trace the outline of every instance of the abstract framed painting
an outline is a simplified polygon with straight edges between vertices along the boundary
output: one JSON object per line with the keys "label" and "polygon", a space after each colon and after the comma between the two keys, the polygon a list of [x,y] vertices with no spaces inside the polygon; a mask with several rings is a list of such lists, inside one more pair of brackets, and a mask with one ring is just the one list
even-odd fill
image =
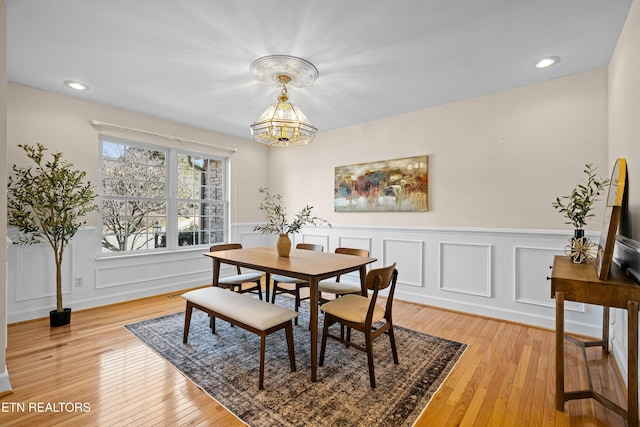
{"label": "abstract framed painting", "polygon": [[335,167],[334,212],[423,212],[428,211],[428,155],[418,156]]}

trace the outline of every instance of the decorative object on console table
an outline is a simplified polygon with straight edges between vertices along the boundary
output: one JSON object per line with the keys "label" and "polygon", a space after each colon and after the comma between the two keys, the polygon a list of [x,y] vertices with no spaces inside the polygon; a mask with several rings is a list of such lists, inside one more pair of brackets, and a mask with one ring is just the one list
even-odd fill
{"label": "decorative object on console table", "polygon": [[264,234],[278,234],[279,236],[276,246],[280,257],[288,257],[290,253],[291,245],[289,234],[298,233],[304,225],[312,225],[317,226],[322,224],[326,224],[331,227],[330,223],[320,217],[312,216],[312,206],[307,205],[296,213],[292,222],[287,222],[287,215],[286,208],[282,202],[282,197],[279,193],[274,195],[270,194],[268,188],[260,188],[259,192],[264,194],[264,199],[259,208],[267,213],[267,223],[262,225],[256,225],[252,231],[258,231]]}
{"label": "decorative object on console table", "polygon": [[552,206],[560,212],[565,214],[569,221],[564,223],[574,225],[574,236],[570,239],[570,243],[566,249],[567,253],[575,263],[583,263],[592,258],[591,254],[591,250],[594,245],[588,238],[584,237],[584,229],[588,218],[595,216],[590,211],[607,184],[609,180],[598,177],[595,173],[596,169],[591,163],[587,163],[583,171],[587,176],[586,182],[579,184],[566,196],[557,197]]}
{"label": "decorative object on console table", "polygon": [[596,264],[597,273],[600,280],[607,280],[612,261],[616,235],[618,229],[625,190],[626,179],[626,159],[618,158],[614,166],[610,182],[606,204],[604,220],[597,251]]}
{"label": "decorative object on console table", "polygon": [[62,158],[62,153],[58,152],[54,153],[51,160],[44,160],[44,152],[48,149],[39,143],[34,146],[26,145],[17,145],[25,151],[27,157],[34,162],[36,166],[19,167],[14,164],[12,168],[13,173],[8,180],[8,225],[17,227],[20,234],[15,242],[23,244],[33,244],[47,241],[53,250],[56,270],[56,309],[50,312],[50,327],[65,326],[70,323],[71,308],[63,308],[62,295],[62,265],[64,251],[82,225],[87,224],[84,219],[87,214],[97,209],[94,199],[96,195],[89,181],[84,182],[86,172],[72,169],[73,165]]}
{"label": "decorative object on console table", "polygon": [[588,238],[584,237],[584,229],[574,229],[574,236],[570,240],[570,244],[566,247],[566,251],[575,263],[584,263],[591,258],[591,249],[594,245]]}

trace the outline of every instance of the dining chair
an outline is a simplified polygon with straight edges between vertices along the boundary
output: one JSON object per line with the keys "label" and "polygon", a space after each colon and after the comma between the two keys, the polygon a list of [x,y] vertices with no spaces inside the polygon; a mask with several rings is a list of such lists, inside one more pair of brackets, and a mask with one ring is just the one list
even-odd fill
{"label": "dining chair", "polygon": [[[263,273],[261,272],[255,272],[243,273],[240,267],[236,266],[236,274],[218,279],[218,286],[240,293],[257,293],[261,301],[263,299],[262,295],[261,280]],[[209,251],[212,252],[238,249],[242,249],[242,245],[238,243],[229,243],[227,244],[217,244],[210,247]],[[243,287],[244,284],[248,284],[251,283],[255,283],[255,284],[247,287]]]}
{"label": "dining chair", "polygon": [[[373,348],[373,341],[386,332],[389,336],[394,364],[399,364],[392,320],[392,307],[395,288],[398,274],[394,264],[389,266],[370,270],[365,279],[366,288],[373,291],[371,297],[352,294],[345,295],[322,305],[321,309],[324,313],[324,320],[319,361],[319,365],[323,367],[327,338],[331,338],[349,346],[367,353],[370,382],[372,388],[376,387],[374,367]],[[346,339],[340,336],[329,334],[329,327],[335,323],[339,323],[347,327],[347,335]],[[365,347],[351,341],[351,328],[364,333]],[[384,307],[377,303],[378,292],[389,287],[387,299]]]}
{"label": "dining chair", "polygon": [[[333,280],[328,280],[320,281],[318,286],[319,294],[319,300],[320,304],[330,301],[332,299],[327,299],[322,296],[323,293],[328,294],[332,294],[335,298],[349,294],[361,294],[361,286],[357,285],[342,283],[340,281],[340,274]],[[369,257],[369,251],[365,249],[350,248],[344,247],[337,247],[334,252],[338,254],[344,254],[365,257]]]}
{"label": "dining chair", "polygon": [[[289,294],[295,296],[295,311],[298,312],[302,300],[305,300],[311,298],[308,296],[302,299],[300,290],[305,287],[308,288],[310,286],[307,280],[299,279],[275,274],[272,275],[273,281],[273,289],[271,298],[271,302],[275,303],[276,294]],[[322,252],[325,248],[321,245],[312,244],[306,243],[297,243],[296,249],[310,250]],[[294,320],[295,325],[299,324],[297,316]],[[294,285],[290,288],[281,286],[283,285]]]}

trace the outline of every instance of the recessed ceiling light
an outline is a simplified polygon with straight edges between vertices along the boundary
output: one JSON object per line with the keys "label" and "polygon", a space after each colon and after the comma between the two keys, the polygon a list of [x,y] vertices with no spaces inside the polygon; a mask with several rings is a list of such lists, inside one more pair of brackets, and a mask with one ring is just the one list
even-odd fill
{"label": "recessed ceiling light", "polygon": [[540,59],[535,62],[535,68],[544,69],[542,68],[547,68],[555,64],[560,61],[560,57],[554,56],[548,56],[550,57],[545,57]]}
{"label": "recessed ceiling light", "polygon": [[90,89],[89,88],[89,87],[81,83],[74,81],[68,80],[63,83],[74,90],[82,91]]}

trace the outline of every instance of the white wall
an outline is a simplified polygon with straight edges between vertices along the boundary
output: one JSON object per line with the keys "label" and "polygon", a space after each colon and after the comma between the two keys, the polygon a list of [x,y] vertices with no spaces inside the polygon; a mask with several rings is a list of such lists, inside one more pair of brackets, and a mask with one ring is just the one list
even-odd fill
{"label": "white wall", "polygon": [[[232,157],[232,240],[254,247],[269,240],[250,231],[254,223],[261,220],[259,187],[266,184],[284,196],[291,213],[308,203],[315,206],[315,212],[335,225],[332,229],[308,229],[295,238],[311,242],[323,242],[328,251],[345,245],[368,247],[380,265],[398,261],[401,272],[398,298],[553,328],[553,302],[546,276],[554,254],[561,253],[572,230],[550,205],[556,196],[568,193],[581,177],[582,165],[591,161],[607,176],[612,166],[608,141],[608,87],[615,91],[618,78],[601,69],[343,129],[321,132],[311,146],[289,149],[267,148],[253,142],[14,84],[8,87],[8,164],[23,161],[16,144],[42,142],[54,150],[62,150],[78,168],[86,169],[94,183],[97,177],[98,131],[90,125],[92,119],[239,149]],[[74,241],[65,272],[67,279],[65,299],[75,310],[209,283],[210,263],[200,251],[96,259],[95,219],[91,217],[90,226],[82,230]],[[333,208],[333,179],[336,166],[417,155],[430,155],[429,213],[334,213]],[[9,252],[9,322],[45,316],[52,305],[52,287],[48,286],[47,247],[10,247]],[[600,320],[598,308],[576,305],[567,316],[567,330],[597,335]],[[587,228],[595,239],[602,220],[595,218]],[[619,47],[621,64],[627,62],[625,50],[638,50],[632,41],[629,48]],[[617,156],[628,150],[621,142],[611,153]],[[166,143],[155,138],[129,134],[130,138]],[[82,277],[82,286],[75,286],[75,278]],[[626,120],[621,128],[634,126]]]}
{"label": "white wall", "polygon": [[[7,270],[6,256],[7,214],[7,210],[6,203],[0,203],[0,394],[11,389],[8,372],[6,366],[7,320],[6,312],[7,310],[7,282],[6,278]],[[7,105],[6,50],[6,5],[4,1],[0,6],[0,120],[0,165],[4,165],[0,168],[0,200],[6,200],[7,167],[3,167],[7,164],[7,141],[6,137],[7,133],[6,118]]]}
{"label": "white wall", "polygon": [[[621,157],[626,158],[628,171],[628,215],[623,220],[621,233],[640,242],[640,190],[638,186],[640,173],[640,54],[640,1],[634,0],[610,63],[609,70],[609,155],[612,160]],[[614,309],[611,316],[611,340],[612,350],[625,379],[627,375],[627,311]],[[640,258],[640,251],[636,248],[632,248],[635,258],[634,265],[638,265]]]}
{"label": "white wall", "polygon": [[624,27],[611,60],[609,68],[609,155],[612,160],[624,156],[627,161],[629,183],[628,190],[628,211],[629,215],[623,231],[627,236],[640,241],[640,190],[638,186],[640,172],[640,54],[640,2],[635,0],[632,4]]}
{"label": "white wall", "polygon": [[[232,217],[228,220],[230,226],[239,221],[256,220],[260,198],[257,188],[268,182],[268,150],[261,144],[151,117],[11,83],[8,86],[7,138],[8,164],[26,164],[27,160],[18,144],[44,143],[51,151],[59,151],[78,168],[85,170],[93,184],[97,184],[98,138],[100,133],[134,140],[166,145],[176,145],[186,149],[224,155],[230,154],[208,145],[226,146],[237,150],[230,158],[231,192],[230,197]],[[76,310],[188,288],[210,283],[210,264],[203,255],[203,248],[177,253],[146,254],[100,258],[95,214],[88,218],[88,225],[79,232],[65,256],[64,304]],[[54,304],[53,260],[47,244],[26,247],[11,245],[7,257],[9,262],[8,299],[8,317],[10,322],[47,316]],[[92,126],[93,120],[165,135],[198,141],[204,144],[171,141],[161,137],[126,131]],[[6,225],[6,213],[1,216]],[[1,230],[6,233],[6,226]],[[78,278],[82,285],[77,285]]]}
{"label": "white wall", "polygon": [[[371,267],[376,268],[396,263],[399,272],[396,293],[397,299],[413,302],[553,329],[555,325],[555,300],[551,299],[550,284],[547,278],[555,255],[563,255],[567,236],[561,231],[457,228],[449,227],[427,227],[336,226],[309,228],[296,237],[296,241],[323,245],[329,252],[340,246],[363,248],[370,251],[370,256],[378,260]],[[594,336],[600,335],[602,308],[573,302],[566,302],[566,329],[571,332]],[[357,283],[359,277],[352,275],[345,279]],[[587,236],[597,240],[597,233]]]}
{"label": "white wall", "polygon": [[[377,258],[373,268],[396,263],[400,273],[395,298],[548,328],[554,328],[555,310],[547,277],[555,255],[562,254],[568,238],[563,231],[456,228],[449,227],[349,226],[307,228],[294,237],[294,243],[305,242],[323,245],[327,252],[340,246],[357,247],[369,250],[372,257]],[[211,260],[203,256],[202,247],[186,252],[98,259],[89,256],[97,238],[95,228],[88,227],[78,233],[69,251],[63,274],[65,306],[71,306],[75,310],[166,292],[175,291],[211,283]],[[8,256],[10,266],[9,285],[9,323],[45,316],[54,304],[53,267],[49,249],[46,245],[28,246],[11,245]],[[568,331],[595,336],[601,332],[601,310],[597,307],[567,302],[566,322]],[[234,240],[248,247],[274,244],[273,238],[263,236],[252,231],[253,223],[234,225]],[[342,281],[358,281],[358,276],[350,274],[342,277]],[[231,267],[226,266],[221,274],[231,273]],[[82,286],[76,286],[76,277],[82,278]],[[597,240],[597,232],[588,236]]]}
{"label": "white wall", "polygon": [[[310,146],[291,149],[271,149],[270,180],[272,190],[283,193],[292,212],[308,203],[316,207],[320,215],[336,225],[410,225],[570,230],[562,217],[550,205],[557,195],[568,194],[581,178],[584,163],[593,162],[606,177],[609,173],[607,134],[607,69],[600,69],[580,74],[484,96],[386,119],[328,132],[321,132]],[[334,168],[338,166],[411,156],[429,154],[429,213],[334,213],[333,208]],[[602,221],[597,216],[588,225],[587,230],[599,230]]]}
{"label": "white wall", "polygon": [[[96,128],[91,125],[92,120],[198,141],[208,144],[234,148],[237,152],[231,155],[231,170],[233,186],[231,192],[232,222],[239,221],[255,220],[260,197],[256,189],[268,180],[266,165],[269,151],[261,144],[184,125],[48,92],[9,82],[8,93],[8,164],[26,164],[27,160],[18,144],[33,144],[40,141],[52,151],[61,151],[66,159],[73,163],[76,167],[87,171],[87,178],[93,183],[97,183],[98,147],[99,133],[146,142],[167,145],[177,145],[183,148],[207,153],[224,154],[229,153],[205,145],[185,143],[181,144],[161,138],[135,133]],[[95,225],[95,214],[89,220],[89,225]]]}

